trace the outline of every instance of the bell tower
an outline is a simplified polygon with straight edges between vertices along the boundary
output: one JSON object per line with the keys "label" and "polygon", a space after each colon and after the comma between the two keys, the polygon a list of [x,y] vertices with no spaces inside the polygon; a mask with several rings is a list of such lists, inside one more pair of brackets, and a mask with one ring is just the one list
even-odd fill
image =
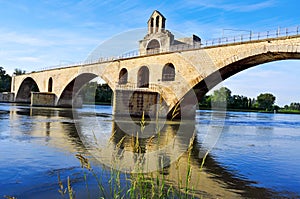
{"label": "bell tower", "polygon": [[169,51],[170,47],[173,43],[174,39],[174,35],[169,31],[165,29],[166,21],[166,19],[159,11],[155,10],[150,17],[147,23],[148,25],[148,30],[147,34],[144,38],[144,39],[140,41],[140,54],[143,55],[150,54],[154,54]]}
{"label": "bell tower", "polygon": [[173,34],[168,30],[166,30],[166,19],[159,11],[155,10],[150,17],[147,23],[148,25],[148,30],[146,35],[143,39],[139,41],[139,49],[140,55],[145,55],[156,54],[165,52],[169,52],[171,50],[175,50],[179,48],[183,48],[183,47],[187,48],[195,46],[201,46],[201,40],[198,36],[194,35],[190,37],[175,39]]}
{"label": "bell tower", "polygon": [[155,10],[148,21],[148,34],[154,34],[158,32],[163,32],[165,29],[165,23],[166,19],[159,11]]}

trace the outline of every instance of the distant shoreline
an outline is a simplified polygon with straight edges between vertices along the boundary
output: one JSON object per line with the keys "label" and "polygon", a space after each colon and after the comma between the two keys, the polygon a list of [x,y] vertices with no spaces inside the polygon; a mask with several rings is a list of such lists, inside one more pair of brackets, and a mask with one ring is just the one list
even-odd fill
{"label": "distant shoreline", "polygon": [[[226,111],[239,112],[249,112],[266,113],[275,113],[273,112],[275,111],[268,111],[252,109],[246,109],[230,108],[226,108]],[[276,110],[275,114],[300,114],[300,111],[294,110],[278,110],[277,112]],[[198,110],[212,110],[211,108],[201,107],[200,106]]]}

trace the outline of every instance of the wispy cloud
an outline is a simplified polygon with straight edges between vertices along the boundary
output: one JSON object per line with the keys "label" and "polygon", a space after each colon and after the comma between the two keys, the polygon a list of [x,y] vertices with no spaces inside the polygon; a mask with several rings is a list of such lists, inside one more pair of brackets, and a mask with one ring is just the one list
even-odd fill
{"label": "wispy cloud", "polygon": [[245,12],[257,11],[258,10],[267,8],[272,7],[277,4],[275,0],[269,0],[261,2],[255,3],[243,3],[233,2],[235,3],[228,2],[221,0],[205,1],[191,0],[187,0],[187,3],[189,3],[195,6],[198,6],[204,8],[211,8],[218,9],[226,11]]}
{"label": "wispy cloud", "polygon": [[41,46],[45,47],[53,44],[51,41],[39,38],[34,35],[24,34],[18,32],[12,31],[6,31],[0,30],[0,41],[2,44],[5,43],[16,44],[32,46]]}
{"label": "wispy cloud", "polygon": [[40,63],[42,60],[41,59],[37,57],[32,57],[28,56],[26,57],[18,57],[13,59],[16,61],[27,62],[31,62]]}

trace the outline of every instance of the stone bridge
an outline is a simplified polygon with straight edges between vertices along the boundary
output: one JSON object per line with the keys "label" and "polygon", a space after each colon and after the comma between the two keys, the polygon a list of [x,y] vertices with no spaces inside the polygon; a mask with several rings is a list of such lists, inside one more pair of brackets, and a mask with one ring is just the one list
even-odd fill
{"label": "stone bridge", "polygon": [[[198,37],[194,35],[190,38],[175,39],[173,34],[165,28],[165,17],[155,10],[148,21],[148,34],[139,42],[140,46],[139,55],[131,57],[121,57],[110,60],[99,61],[62,68],[50,69],[17,76],[13,76],[11,92],[14,93],[14,102],[26,102],[40,106],[71,106],[78,99],[77,95],[83,85],[96,77],[102,78],[114,92],[114,113],[122,115],[141,115],[143,112],[148,115],[155,115],[158,111],[157,104],[161,104],[164,108],[163,114],[172,113],[175,107],[179,104],[189,107],[193,107],[206,92],[217,84],[229,77],[245,69],[265,63],[279,60],[294,59],[300,59],[300,36],[298,27],[294,29],[287,29],[283,32],[279,30],[273,32],[259,33],[251,33],[247,35],[237,37],[216,39],[205,43]],[[189,108],[185,110],[192,111]]]}

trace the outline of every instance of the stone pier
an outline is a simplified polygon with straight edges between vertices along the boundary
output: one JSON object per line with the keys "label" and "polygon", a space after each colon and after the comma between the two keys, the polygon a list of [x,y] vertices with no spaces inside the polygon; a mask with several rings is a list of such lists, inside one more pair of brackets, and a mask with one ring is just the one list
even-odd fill
{"label": "stone pier", "polygon": [[120,90],[116,90],[114,93],[114,107],[113,114],[118,117],[119,116],[123,116],[140,117],[144,114],[145,117],[156,117],[157,113],[157,106],[159,103],[160,97],[159,93],[155,92],[146,91],[142,91]]}
{"label": "stone pier", "polygon": [[14,93],[10,92],[2,92],[4,93],[0,93],[0,102],[14,102],[14,95],[15,97]]}
{"label": "stone pier", "polygon": [[55,103],[56,97],[54,93],[44,92],[32,92],[31,95],[31,106],[37,106],[50,107],[54,107],[55,105]]}

